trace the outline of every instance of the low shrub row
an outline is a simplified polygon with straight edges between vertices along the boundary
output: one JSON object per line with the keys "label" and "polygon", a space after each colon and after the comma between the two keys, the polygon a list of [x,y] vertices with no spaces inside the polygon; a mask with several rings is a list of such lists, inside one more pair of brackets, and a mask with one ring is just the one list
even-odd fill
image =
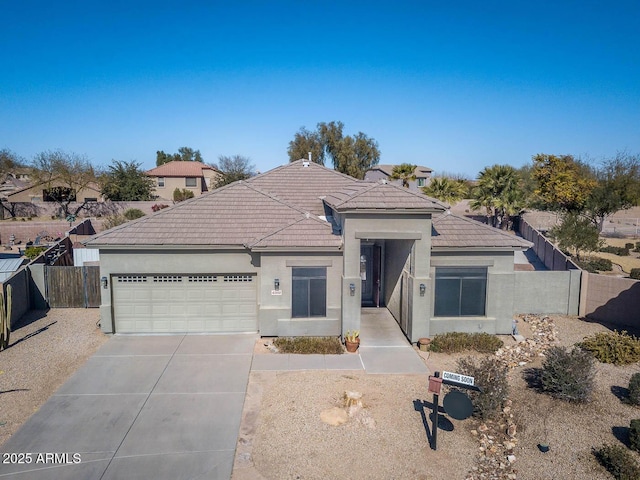
{"label": "low shrub row", "polygon": [[340,354],[345,353],[342,344],[338,337],[278,337],[273,340],[273,344],[277,347],[280,353],[303,354]]}
{"label": "low shrub row", "polygon": [[629,450],[620,445],[612,445],[606,444],[598,449],[594,449],[593,453],[599,462],[612,474],[615,479],[622,480],[636,480],[640,478],[640,467]]}
{"label": "low shrub row", "polygon": [[494,353],[505,344],[500,339],[493,335],[485,333],[474,333],[450,332],[448,333],[435,335],[430,344],[430,350],[436,352],[449,353],[453,353],[471,350],[483,353]]}
{"label": "low shrub row", "polygon": [[630,278],[633,279],[640,280],[640,268],[632,268],[630,272]]}
{"label": "low shrub row", "polygon": [[[617,247],[608,245],[599,249],[600,252],[610,253],[615,255],[624,256],[629,256],[630,251],[630,247],[626,246],[627,247]],[[632,248],[633,246],[634,245],[630,244],[626,244],[631,246]]]}
{"label": "low shrub row", "polygon": [[611,261],[607,259],[596,258],[591,260],[585,261],[576,261],[577,265],[582,269],[590,273],[596,273],[606,271],[612,271],[613,265]]}

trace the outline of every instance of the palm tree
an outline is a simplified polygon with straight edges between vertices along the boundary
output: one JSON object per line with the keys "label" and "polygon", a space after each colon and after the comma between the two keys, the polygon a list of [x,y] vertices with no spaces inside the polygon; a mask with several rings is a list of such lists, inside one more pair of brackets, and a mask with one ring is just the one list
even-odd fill
{"label": "palm tree", "polygon": [[523,202],[519,184],[520,180],[518,173],[514,168],[508,165],[494,165],[491,167],[487,167],[480,172],[478,179],[478,184],[473,193],[473,200],[470,205],[473,208],[485,208],[487,213],[488,221],[495,227],[500,227],[507,228],[509,223],[509,217],[517,213],[522,207]]}
{"label": "palm tree", "polygon": [[423,193],[429,196],[453,205],[466,197],[468,188],[463,180],[453,179],[446,177],[434,177],[428,186],[422,188]]}
{"label": "palm tree", "polygon": [[416,180],[415,170],[418,166],[410,164],[404,163],[393,167],[392,174],[388,177],[393,180],[400,179],[402,182],[402,186],[409,189],[409,181]]}

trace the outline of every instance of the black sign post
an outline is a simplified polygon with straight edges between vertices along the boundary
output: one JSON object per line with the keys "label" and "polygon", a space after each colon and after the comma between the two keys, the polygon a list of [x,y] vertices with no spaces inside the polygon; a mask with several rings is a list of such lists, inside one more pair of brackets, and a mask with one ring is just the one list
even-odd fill
{"label": "black sign post", "polygon": [[[435,371],[433,376],[429,376],[429,391],[433,393],[432,435],[433,441],[433,450],[437,450],[437,435],[439,415],[439,397],[442,384],[449,385],[465,389],[481,392],[481,388],[477,386],[458,382],[452,380],[440,378],[440,371]],[[450,404],[453,411],[447,413],[456,419],[461,420],[468,418],[472,412],[472,408],[469,409],[470,400],[461,391],[453,391],[445,396],[445,408]],[[447,401],[448,397],[452,394],[455,394],[448,403]],[[467,402],[461,398],[461,394],[469,401]]]}

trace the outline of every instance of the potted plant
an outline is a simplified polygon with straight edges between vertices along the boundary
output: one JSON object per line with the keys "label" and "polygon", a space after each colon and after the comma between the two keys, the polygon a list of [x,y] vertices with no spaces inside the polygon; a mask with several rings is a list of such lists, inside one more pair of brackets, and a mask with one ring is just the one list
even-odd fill
{"label": "potted plant", "polygon": [[359,335],[359,331],[357,330],[352,331],[348,330],[344,337],[345,342],[345,346],[348,352],[352,353],[356,352],[359,346],[360,342]]}

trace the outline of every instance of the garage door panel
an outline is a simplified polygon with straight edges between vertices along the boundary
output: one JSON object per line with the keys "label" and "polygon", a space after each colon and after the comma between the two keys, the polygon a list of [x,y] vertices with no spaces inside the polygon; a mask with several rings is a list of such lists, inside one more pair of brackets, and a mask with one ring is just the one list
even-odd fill
{"label": "garage door panel", "polygon": [[179,332],[200,332],[207,333],[253,331],[257,331],[257,300],[255,275],[222,275],[182,275],[114,276],[113,304],[116,327],[116,332],[126,333]]}

